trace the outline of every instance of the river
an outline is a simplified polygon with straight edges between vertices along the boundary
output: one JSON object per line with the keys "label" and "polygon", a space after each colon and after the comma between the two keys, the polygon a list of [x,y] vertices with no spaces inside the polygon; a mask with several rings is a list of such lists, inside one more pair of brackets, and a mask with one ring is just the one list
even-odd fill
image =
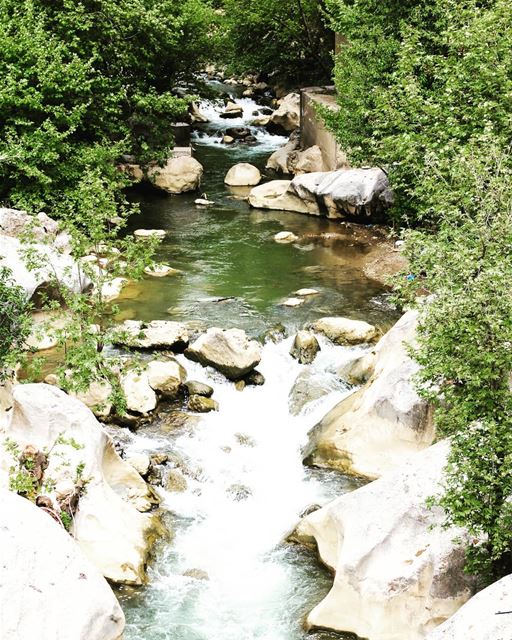
{"label": "river", "polygon": [[[283,542],[307,506],[324,503],[358,486],[358,481],[336,473],[304,468],[300,453],[309,429],[350,390],[336,375],[337,367],[365,347],[339,347],[321,339],[322,350],[312,365],[301,366],[288,355],[294,330],[323,315],[341,315],[370,321],[386,329],[396,317],[383,286],[365,278],[360,266],[373,230],[364,231],[364,241],[332,221],[289,213],[252,210],[222,183],[228,168],[239,161],[249,161],[262,169],[269,154],[286,140],[260,130],[255,146],[227,147],[219,143],[219,130],[248,123],[258,105],[246,98],[243,119],[223,122],[212,104],[201,107],[213,121],[194,134],[195,156],[206,167],[202,189],[216,205],[208,208],[194,206],[195,194],[166,197],[148,191],[134,196],[141,203],[141,213],[133,226],[167,229],[168,233],[157,258],[182,271],[178,276],[150,279],[128,287],[121,298],[119,318],[194,320],[209,326],[244,328],[251,336],[262,338],[269,329],[279,326],[279,340],[266,340],[259,368],[267,380],[262,387],[248,387],[241,393],[219,374],[178,356],[191,379],[210,383],[221,410],[201,416],[196,424],[169,427],[169,416],[176,413],[176,407],[164,408],[154,422],[125,437],[126,452],[170,453],[171,463],[183,469],[186,485],[181,492],[161,490],[163,517],[173,536],[159,543],[146,587],[117,590],[127,619],[126,640],[300,640],[306,636],[303,624],[306,614],[328,592],[333,578],[319,563],[314,553]],[[295,309],[282,306],[282,301],[301,287],[313,287],[320,292]],[[307,375],[308,402],[301,406],[289,396],[298,375]],[[275,232],[292,230],[300,240],[291,246],[273,242]],[[316,638],[346,637],[319,631]]]}

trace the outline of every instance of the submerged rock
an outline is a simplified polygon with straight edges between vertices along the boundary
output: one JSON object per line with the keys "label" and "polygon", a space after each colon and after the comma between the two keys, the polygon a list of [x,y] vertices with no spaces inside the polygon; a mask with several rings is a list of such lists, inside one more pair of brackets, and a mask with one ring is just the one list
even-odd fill
{"label": "submerged rock", "polygon": [[196,580],[201,580],[206,581],[210,579],[208,574],[206,571],[199,569],[193,568],[187,570],[183,572],[183,576],[192,578]]}
{"label": "submerged rock", "polygon": [[185,355],[192,360],[196,361],[205,366],[212,366],[232,380],[238,380],[247,374],[258,365],[261,359],[261,345],[257,342],[248,338],[245,331],[237,329],[224,330],[217,328],[211,328],[201,336],[186,350]]}
{"label": "submerged rock", "polygon": [[353,393],[333,408],[312,431],[309,444],[305,451],[314,465],[331,467],[370,478],[376,478],[407,460],[412,454],[428,446],[433,442],[434,430],[430,408],[424,400],[419,397],[414,387],[413,378],[419,367],[408,355],[405,344],[414,342],[417,319],[417,312],[411,311],[403,316],[375,347],[376,358],[373,375],[363,388]]}
{"label": "submerged rock", "polygon": [[164,264],[156,264],[147,267],[143,270],[145,274],[153,277],[163,277],[176,275],[180,273],[180,271],[168,265]]}
{"label": "submerged rock", "polygon": [[232,186],[256,186],[261,180],[261,174],[258,168],[248,163],[239,163],[230,168],[224,179],[225,184]]}
{"label": "submerged rock", "polygon": [[170,158],[164,167],[154,167],[148,170],[148,177],[156,187],[171,194],[177,194],[197,190],[200,186],[203,173],[203,166],[193,157],[184,155]]}
{"label": "submerged rock", "polygon": [[290,355],[297,360],[301,364],[311,364],[320,350],[320,346],[316,337],[311,333],[307,331],[300,331],[296,334],[290,353]]}
{"label": "submerged rock", "polygon": [[164,239],[167,234],[165,230],[159,229],[145,229],[141,228],[134,231],[134,237],[138,240],[144,240],[148,238],[155,238]]}
{"label": "submerged rock", "polygon": [[288,231],[282,231],[274,235],[274,240],[279,243],[287,244],[296,242],[299,237],[292,232]]}
{"label": "submerged rock", "polygon": [[323,334],[336,344],[359,344],[373,340],[378,333],[375,327],[363,321],[359,321],[341,317],[325,317],[318,320],[312,324],[312,329],[317,332]]}
{"label": "submerged rock", "polygon": [[122,637],[125,624],[124,614],[111,589],[96,567],[86,558],[72,537],[46,513],[27,500],[9,491],[0,490],[0,547],[2,551],[2,578],[0,582],[0,626],[3,640],[29,639],[46,640],[118,640]]}
{"label": "submerged rock", "polygon": [[299,537],[315,537],[322,560],[336,572],[333,587],[325,599],[309,614],[307,622],[310,627],[354,633],[361,637],[371,639],[422,640],[431,629],[454,613],[473,594],[474,580],[464,573],[465,555],[465,533],[460,530],[443,528],[444,512],[439,508],[428,508],[426,499],[439,491],[448,450],[448,442],[442,442],[413,457],[406,464],[378,480],[343,496],[305,518],[298,527]]}

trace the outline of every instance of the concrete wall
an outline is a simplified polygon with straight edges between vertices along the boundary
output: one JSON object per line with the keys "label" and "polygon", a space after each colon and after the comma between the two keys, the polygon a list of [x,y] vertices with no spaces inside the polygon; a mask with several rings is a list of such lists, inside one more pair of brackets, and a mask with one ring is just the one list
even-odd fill
{"label": "concrete wall", "polygon": [[301,148],[307,148],[316,145],[320,147],[326,168],[331,171],[347,165],[346,156],[340,148],[333,135],[325,126],[321,118],[315,111],[318,104],[334,111],[338,109],[334,87],[309,87],[301,90],[301,135],[300,140]]}

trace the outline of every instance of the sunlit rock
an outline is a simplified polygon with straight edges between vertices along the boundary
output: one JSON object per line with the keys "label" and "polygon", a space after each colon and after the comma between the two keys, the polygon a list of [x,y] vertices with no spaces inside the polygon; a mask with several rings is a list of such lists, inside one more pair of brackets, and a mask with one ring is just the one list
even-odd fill
{"label": "sunlit rock", "polygon": [[414,386],[414,376],[418,370],[418,366],[407,353],[406,343],[414,343],[417,318],[416,312],[410,311],[404,315],[376,346],[373,373],[366,385],[343,400],[330,411],[312,431],[309,444],[305,451],[315,465],[331,467],[370,478],[375,478],[403,463],[413,454],[427,447],[433,442],[434,434],[431,411],[426,401],[420,398]]}
{"label": "sunlit rock", "polygon": [[371,341],[377,334],[377,329],[372,325],[363,321],[359,321],[341,317],[324,317],[314,322],[311,326],[314,331],[323,334],[336,344],[357,344]]}
{"label": "sunlit rock", "polygon": [[261,180],[261,174],[257,167],[248,163],[238,163],[229,169],[224,180],[225,184],[232,186],[256,186]]}
{"label": "sunlit rock", "polygon": [[320,211],[316,202],[312,200],[305,200],[293,193],[289,191],[291,182],[286,180],[276,180],[256,186],[250,191],[249,198],[249,203],[252,207],[257,208],[276,210],[282,210],[308,214],[319,215]]}
{"label": "sunlit rock", "polygon": [[18,640],[32,638],[45,640],[121,640],[125,624],[124,615],[109,585],[95,566],[87,559],[71,536],[49,515],[24,498],[5,490],[0,490],[0,547],[2,551],[2,578],[0,582],[0,627],[2,640]]}
{"label": "sunlit rock", "polygon": [[236,329],[224,330],[217,328],[211,328],[201,336],[186,350],[185,355],[192,360],[199,362],[205,366],[213,366],[231,380],[238,380],[247,374],[258,365],[261,359],[261,345],[254,340],[250,340],[243,330]]}
{"label": "sunlit rock", "polygon": [[308,616],[308,626],[352,633],[370,640],[422,640],[429,631],[456,611],[472,594],[475,582],[464,571],[466,542],[463,530],[443,529],[444,514],[440,508],[428,508],[426,499],[439,491],[448,450],[448,442],[442,442],[410,458],[409,462],[378,480],[343,496],[305,518],[298,527],[299,537],[314,537],[322,560],[336,572],[333,587],[327,596]]}
{"label": "sunlit rock", "polygon": [[203,166],[194,158],[190,156],[184,155],[182,156],[169,158],[164,167],[152,167],[148,170],[147,175],[150,181],[158,188],[172,194],[177,194],[197,190],[200,185],[203,172]]}
{"label": "sunlit rock", "polygon": [[320,350],[320,346],[316,337],[311,332],[305,331],[299,331],[295,337],[290,353],[300,364],[311,364]]}

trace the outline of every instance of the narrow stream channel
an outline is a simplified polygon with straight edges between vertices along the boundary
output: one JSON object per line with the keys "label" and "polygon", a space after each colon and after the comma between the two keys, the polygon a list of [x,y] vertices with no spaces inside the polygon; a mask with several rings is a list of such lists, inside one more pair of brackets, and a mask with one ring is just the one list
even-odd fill
{"label": "narrow stream channel", "polygon": [[[305,469],[299,452],[311,427],[350,390],[335,373],[342,363],[364,347],[346,348],[321,341],[322,350],[312,365],[300,366],[289,354],[293,330],[324,314],[350,316],[388,327],[395,317],[382,286],[364,277],[359,264],[367,246],[344,234],[339,224],[298,214],[252,211],[222,183],[227,169],[238,161],[249,161],[263,169],[267,156],[285,140],[264,132],[257,134],[258,145],[227,148],[218,143],[219,129],[248,123],[258,106],[250,100],[244,100],[244,119],[222,122],[211,105],[202,108],[213,121],[195,136],[196,154],[205,167],[204,191],[217,205],[206,209],[194,206],[195,194],[164,198],[152,193],[138,195],[142,212],[135,226],[167,229],[168,235],[157,258],[183,271],[177,277],[151,280],[127,288],[120,302],[120,318],[195,320],[210,326],[238,327],[259,338],[278,323],[288,338],[266,341],[259,370],[267,378],[263,387],[248,387],[241,393],[220,374],[180,357],[190,379],[206,382],[214,388],[220,411],[202,416],[195,423],[169,429],[165,411],[153,423],[128,436],[127,452],[169,453],[174,465],[184,471],[186,485],[181,492],[162,490],[164,518],[174,536],[161,542],[149,573],[148,587],[119,589],[119,596],[127,619],[126,640],[299,640],[307,636],[303,626],[305,615],[328,592],[333,580],[311,552],[282,542],[307,506],[324,503],[359,486],[357,481],[333,472]],[[282,301],[300,287],[315,287],[320,293],[293,310],[282,306]],[[295,245],[278,245],[272,235],[285,228],[300,236]],[[292,389],[299,374],[303,380],[302,401]],[[341,637],[322,632],[316,638]]]}

